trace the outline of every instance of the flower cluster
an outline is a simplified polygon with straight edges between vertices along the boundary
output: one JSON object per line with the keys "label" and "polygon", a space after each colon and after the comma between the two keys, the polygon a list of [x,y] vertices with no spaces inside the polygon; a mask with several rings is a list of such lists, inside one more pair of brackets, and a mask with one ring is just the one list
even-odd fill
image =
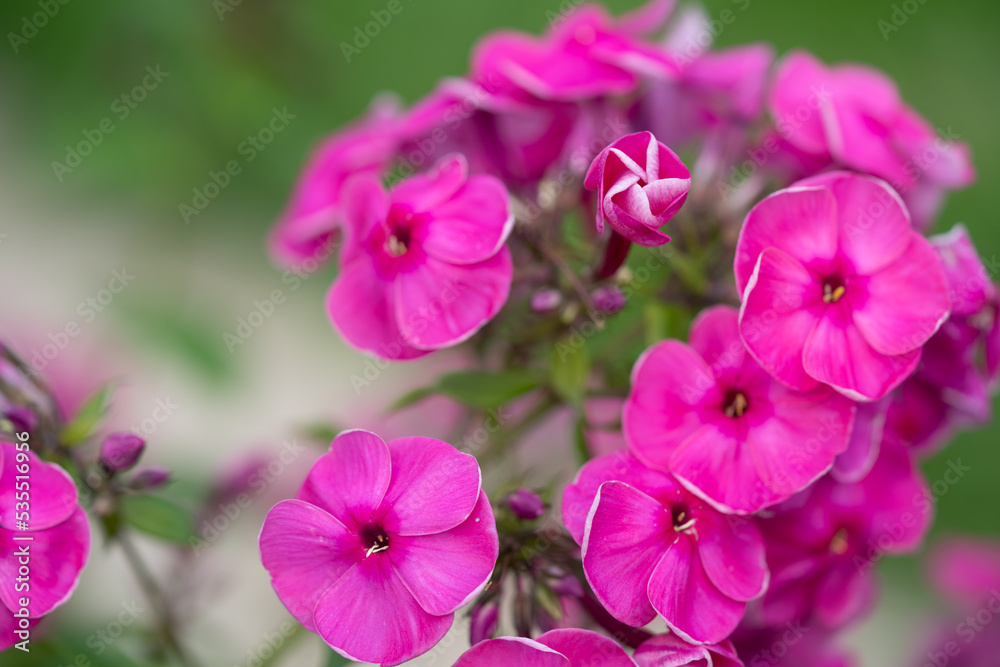
{"label": "flower cluster", "polygon": [[[524,396],[523,420],[472,453],[495,464],[539,418],[559,409],[573,414],[582,466],[561,495],[561,526],[548,496],[521,487],[491,511],[475,459],[435,439],[409,438],[385,443],[372,434],[352,430],[337,437],[296,498],[277,504],[265,524],[259,547],[278,596],[298,620],[346,657],[394,665],[427,651],[449,630],[454,612],[471,601],[471,647],[457,665],[634,665],[849,664],[836,642],[838,631],[863,617],[876,599],[875,565],[885,556],[917,550],[932,523],[933,501],[918,468],[919,458],[940,448],[959,429],[988,422],[1000,361],[999,294],[964,228],[927,238],[945,192],[973,182],[969,152],[906,106],[888,76],[860,65],[827,66],[802,51],[777,61],[766,44],[707,51],[698,9],[674,14],[672,1],[654,0],[631,14],[613,18],[597,5],[582,5],[558,20],[543,37],[497,32],[476,45],[467,76],[447,80],[408,110],[381,99],[364,120],[325,141],[310,161],[270,243],[279,261],[299,262],[332,239],[339,239],[339,273],[326,304],[334,326],[353,347],[403,361],[466,342],[478,368],[449,375],[402,403],[440,392],[467,406],[470,423],[489,408]],[[597,420],[589,393],[620,407],[620,419]],[[517,636],[493,637],[510,617]],[[669,630],[657,635],[648,625],[658,617]]]}

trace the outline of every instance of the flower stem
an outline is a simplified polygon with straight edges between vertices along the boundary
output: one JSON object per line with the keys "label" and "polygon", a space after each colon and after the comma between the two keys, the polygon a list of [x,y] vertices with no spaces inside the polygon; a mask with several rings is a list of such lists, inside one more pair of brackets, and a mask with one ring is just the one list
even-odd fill
{"label": "flower stem", "polygon": [[596,272],[594,276],[595,280],[603,280],[610,277],[616,273],[626,260],[632,244],[629,240],[625,238],[612,229],[610,238],[607,243],[603,260],[601,265]]}
{"label": "flower stem", "polygon": [[605,323],[598,316],[598,310],[591,296],[586,287],[560,254],[547,245],[544,241],[537,238],[534,242],[539,251],[557,268],[570,284],[580,300],[588,314],[598,329],[603,329]]}
{"label": "flower stem", "polygon": [[157,618],[157,629],[166,652],[175,656],[180,663],[186,667],[198,667],[198,663],[188,655],[181,645],[177,637],[171,613],[164,594],[125,530],[122,530],[116,537],[126,559],[150,604]]}

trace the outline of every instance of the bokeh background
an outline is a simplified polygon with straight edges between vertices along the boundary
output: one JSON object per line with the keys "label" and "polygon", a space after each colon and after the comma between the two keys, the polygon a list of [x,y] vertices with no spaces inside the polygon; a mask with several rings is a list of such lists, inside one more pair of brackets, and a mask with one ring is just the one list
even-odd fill
{"label": "bokeh background", "polygon": [[[205,665],[245,665],[287,618],[258,562],[255,537],[268,506],[292,492],[318,451],[302,433],[319,425],[431,430],[416,414],[379,423],[384,404],[450,362],[447,358],[378,372],[374,383],[358,389],[350,378],[365,373],[365,360],[345,347],[327,325],[321,299],[334,274],[329,267],[295,281],[269,262],[262,243],[311,147],[325,134],[360,114],[380,91],[395,91],[408,103],[429,91],[439,77],[464,73],[470,48],[481,35],[500,26],[540,32],[561,6],[556,0],[402,0],[404,10],[349,62],[340,47],[384,0],[174,0],[148,3],[113,0],[42,0],[58,11],[34,32],[24,22],[41,10],[38,0],[5,0],[0,7],[5,44],[0,45],[0,334],[17,342],[28,357],[73,321],[82,329],[51,362],[49,371],[80,395],[115,377],[119,389],[111,420],[120,427],[145,426],[151,445],[148,459],[176,469],[175,499],[194,507],[216,474],[251,452],[270,462],[296,437],[295,457],[208,550],[181,566],[152,542],[141,545],[166,582],[190,587],[191,643]],[[897,80],[905,98],[937,126],[970,144],[979,176],[976,186],[951,195],[937,229],[963,222],[996,278],[1000,240],[995,193],[1000,169],[1000,4],[992,0],[848,0],[806,3],[796,0],[708,0],[709,16],[734,8],[737,19],[717,36],[719,46],[767,40],[780,52],[804,46],[828,62],[859,61],[882,68]],[[85,641],[139,593],[118,556],[97,543],[77,596],[48,623],[54,652],[18,664],[69,664],[80,653],[98,665],[129,665],[137,635],[123,637],[99,656]],[[941,481],[950,464],[959,462],[970,470],[939,494],[933,539],[958,532],[1000,536],[1000,430],[995,427],[964,434],[924,467],[930,482]],[[924,621],[937,604],[922,580],[918,557],[882,562],[887,583],[882,606],[870,622],[850,633],[867,666],[903,664]],[[231,347],[223,337],[277,289],[285,298],[245,342]],[[233,159],[241,169],[202,210],[186,219],[182,210]],[[316,638],[309,636],[280,665],[322,665],[326,654]],[[287,119],[268,144],[248,144],[278,113]],[[133,278],[107,303],[99,302],[115,271]],[[88,138],[94,145],[90,154],[68,162],[67,149]],[[557,460],[571,436],[550,425]],[[446,654],[434,654],[412,664],[452,664]],[[147,81],[142,101],[119,98]],[[608,0],[616,13],[633,7],[636,0]],[[80,305],[97,298],[100,309]]]}

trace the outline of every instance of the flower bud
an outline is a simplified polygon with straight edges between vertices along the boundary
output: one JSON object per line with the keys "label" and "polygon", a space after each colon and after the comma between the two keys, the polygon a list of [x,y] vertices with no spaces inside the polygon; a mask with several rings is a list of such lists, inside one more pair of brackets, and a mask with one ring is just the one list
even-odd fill
{"label": "flower bud", "polygon": [[100,455],[100,461],[109,471],[125,471],[130,469],[137,463],[145,448],[145,440],[134,433],[126,432],[117,432],[109,435],[102,444]]}
{"label": "flower bud", "polygon": [[506,500],[508,505],[513,512],[519,519],[528,521],[537,519],[542,516],[545,510],[545,505],[542,499],[536,494],[530,490],[525,488],[520,488],[508,496]]}
{"label": "flower bud", "polygon": [[129,484],[129,487],[134,490],[145,490],[155,488],[166,484],[170,479],[172,472],[168,469],[157,466],[153,466],[139,471],[133,478]]}
{"label": "flower bud", "polygon": [[612,286],[603,286],[594,290],[591,296],[597,309],[603,313],[608,315],[613,314],[621,310],[627,303],[623,294],[619,288]]}
{"label": "flower bud", "polygon": [[690,173],[678,156],[647,131],[621,137],[608,146],[595,158],[586,175],[585,188],[598,191],[597,214],[597,230],[602,233],[606,221],[625,239],[643,246],[658,246],[669,242],[670,236],[658,230],[677,213],[685,202],[691,183]]}
{"label": "flower bud", "polygon": [[30,432],[34,430],[37,425],[37,415],[30,409],[24,406],[13,406],[6,410],[3,416],[12,424],[15,432],[21,432],[25,431]]}
{"label": "flower bud", "polygon": [[499,615],[499,608],[496,602],[491,601],[484,604],[475,606],[471,612],[470,623],[470,643],[473,645],[485,640],[491,639],[497,630]]}
{"label": "flower bud", "polygon": [[534,312],[544,314],[554,311],[560,304],[562,300],[561,294],[558,290],[550,288],[537,290],[533,295],[531,301],[531,307]]}

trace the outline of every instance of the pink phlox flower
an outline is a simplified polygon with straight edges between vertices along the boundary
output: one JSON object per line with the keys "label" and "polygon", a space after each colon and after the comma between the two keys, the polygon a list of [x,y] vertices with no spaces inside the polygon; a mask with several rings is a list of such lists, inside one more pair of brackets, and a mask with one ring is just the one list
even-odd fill
{"label": "pink phlox flower", "polygon": [[919,360],[921,348],[949,316],[948,283],[940,260],[929,242],[911,228],[909,216],[897,194],[883,181],[846,172],[833,172],[801,181],[764,199],[747,214],[736,248],[735,273],[742,300],[739,329],[749,351],[769,373],[790,386],[805,390],[824,382],[855,400],[870,401],[883,397],[913,372]]}
{"label": "pink phlox flower", "polygon": [[499,665],[506,667],[586,667],[592,665],[600,665],[608,667],[635,667],[636,664],[620,645],[609,638],[589,630],[567,628],[551,630],[534,639],[519,637],[502,637],[477,643],[459,658],[453,667],[495,667]]}
{"label": "pink phlox flower", "polygon": [[268,513],[260,537],[261,558],[279,598],[301,624],[319,635],[340,654],[357,661],[396,665],[427,651],[445,636],[452,624],[454,612],[474,598],[487,585],[497,559],[499,546],[493,513],[481,483],[480,470],[475,458],[441,441],[416,436],[385,442],[371,432],[355,430],[341,433],[331,444],[330,452],[318,460],[295,499],[281,501]]}
{"label": "pink phlox flower", "polygon": [[358,175],[345,186],[344,219],[344,243],[340,258],[341,272],[327,295],[328,314],[334,326],[354,348],[390,359],[412,359],[468,339],[497,314],[507,299],[513,272],[511,257],[505,242],[514,224],[507,191],[499,180],[489,175],[468,175],[467,163],[460,154],[443,158],[431,171],[404,179],[387,192],[374,175]]}
{"label": "pink phlox flower", "polygon": [[752,514],[792,496],[830,469],[836,456],[846,450],[854,421],[854,402],[823,385],[802,392],[785,386],[766,372],[746,351],[739,333],[737,309],[716,305],[701,312],[692,324],[688,345],[672,339],[654,345],[641,356],[633,370],[631,391],[622,413],[625,438],[636,456],[651,467],[669,471],[689,490],[725,513]]}

